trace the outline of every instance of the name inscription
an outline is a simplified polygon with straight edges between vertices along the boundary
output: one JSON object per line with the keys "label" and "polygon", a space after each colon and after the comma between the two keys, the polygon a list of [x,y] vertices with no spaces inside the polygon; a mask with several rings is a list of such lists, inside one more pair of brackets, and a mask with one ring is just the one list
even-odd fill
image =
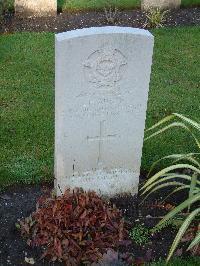
{"label": "name inscription", "polygon": [[87,117],[103,117],[111,115],[117,115],[121,113],[130,113],[137,112],[138,108],[139,110],[141,106],[141,104],[135,105],[137,104],[131,104],[127,103],[124,99],[115,97],[109,97],[111,98],[106,97],[108,98],[90,99],[81,104],[78,104],[72,108],[68,109],[68,114],[71,118],[75,116],[80,118]]}

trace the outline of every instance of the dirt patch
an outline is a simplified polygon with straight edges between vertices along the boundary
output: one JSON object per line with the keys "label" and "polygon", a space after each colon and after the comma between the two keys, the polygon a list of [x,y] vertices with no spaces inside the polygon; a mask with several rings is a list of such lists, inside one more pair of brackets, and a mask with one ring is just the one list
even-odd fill
{"label": "dirt patch", "polygon": [[37,200],[44,192],[47,188],[39,186],[18,186],[11,188],[7,191],[0,195],[0,251],[0,265],[11,265],[16,266],[21,265],[25,265],[25,257],[31,258],[32,257],[36,258],[37,265],[45,265],[38,260],[40,256],[40,252],[36,249],[32,249],[27,245],[25,240],[22,239],[20,234],[15,224],[17,223],[18,219],[29,216],[35,209]]}
{"label": "dirt patch", "polygon": [[[8,189],[0,194],[0,214],[1,212],[0,221],[0,265],[4,266],[9,265],[17,266],[20,265],[25,265],[25,257],[30,258],[34,258],[35,264],[36,266],[47,265],[47,261],[41,261],[40,259],[41,253],[39,249],[35,248],[34,249],[30,248],[22,238],[15,224],[17,223],[18,219],[29,216],[35,209],[37,199],[43,194],[52,189],[52,186],[43,186],[36,185],[32,186],[16,186]],[[164,215],[168,211],[154,207],[155,203],[154,197],[141,206],[139,206],[139,199],[135,197],[126,196],[128,197],[115,198],[110,201],[121,209],[126,220],[129,221],[130,228],[139,223],[143,223],[148,227],[153,227],[158,221],[160,216]],[[170,226],[150,239],[149,243],[143,247],[133,243],[129,246],[122,246],[120,250],[122,252],[131,252],[135,258],[142,258],[147,260],[152,259],[150,260],[158,259],[161,257],[165,257],[176,233]],[[183,200],[183,195],[179,195],[171,200],[178,203],[179,199]],[[50,265],[64,265],[60,263],[51,263]]]}
{"label": "dirt patch", "polygon": [[[29,31],[44,32],[61,32],[74,29],[86,27],[98,26],[115,25],[122,26],[137,27],[142,28],[146,21],[145,13],[140,10],[129,10],[125,11],[118,11],[114,24],[109,23],[107,20],[104,12],[95,12],[93,11],[89,12],[67,13],[61,13],[54,17],[38,18],[34,17],[30,18],[20,18],[11,13],[5,14],[4,18],[0,24],[0,32],[3,33],[8,32],[6,33]],[[164,24],[164,26],[168,27],[175,26],[183,26],[200,25],[200,8],[196,7],[197,8],[189,8],[181,9],[170,11]]]}

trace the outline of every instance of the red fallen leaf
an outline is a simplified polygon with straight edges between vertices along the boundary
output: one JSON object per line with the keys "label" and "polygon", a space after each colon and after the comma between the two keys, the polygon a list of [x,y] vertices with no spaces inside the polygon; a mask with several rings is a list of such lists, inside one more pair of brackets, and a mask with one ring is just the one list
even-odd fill
{"label": "red fallen leaf", "polygon": [[79,219],[84,219],[85,218],[87,214],[87,210],[83,210],[85,211],[80,215]]}
{"label": "red fallen leaf", "polygon": [[175,206],[168,203],[168,204],[165,205],[165,210],[171,210],[175,208]]}
{"label": "red fallen leaf", "polygon": [[65,264],[65,266],[77,266],[77,261],[74,259],[70,257],[66,257],[64,258]]}
{"label": "red fallen leaf", "polygon": [[66,204],[65,207],[66,212],[67,211],[71,211],[72,209],[72,204]]}
{"label": "red fallen leaf", "polygon": [[68,240],[70,241],[70,244],[72,244],[79,250],[81,250],[80,246],[76,243],[77,242],[72,239]]}
{"label": "red fallen leaf", "polygon": [[57,203],[55,203],[55,205],[53,206],[52,213],[54,217],[57,209]]}
{"label": "red fallen leaf", "polygon": [[80,233],[72,234],[73,238],[78,239],[80,241],[82,241],[83,236],[83,232],[82,231],[78,232]]}
{"label": "red fallen leaf", "polygon": [[79,217],[80,213],[82,212],[82,208],[79,206],[77,206],[74,210],[73,215],[74,213],[75,218]]}
{"label": "red fallen leaf", "polygon": [[200,256],[200,245],[198,244],[191,249],[190,250],[191,254],[194,256]]}
{"label": "red fallen leaf", "polygon": [[134,262],[134,266],[140,266],[145,265],[145,263],[144,259],[139,257],[140,258],[135,258]]}
{"label": "red fallen leaf", "polygon": [[194,233],[192,232],[186,232],[186,234],[182,237],[181,242],[188,242],[192,240],[193,238],[194,240]]}
{"label": "red fallen leaf", "polygon": [[124,224],[124,219],[121,219],[119,226],[119,241],[123,240]]}
{"label": "red fallen leaf", "polygon": [[57,254],[60,259],[62,256],[62,249],[60,240],[57,238],[55,238],[54,241],[54,247]]}
{"label": "red fallen leaf", "polygon": [[178,257],[182,256],[183,252],[183,249],[181,248],[179,249],[177,249],[175,253],[173,254]]}
{"label": "red fallen leaf", "polygon": [[151,208],[157,208],[167,210],[171,210],[175,208],[175,206],[168,203],[164,203],[154,202],[156,203],[149,206]]}
{"label": "red fallen leaf", "polygon": [[47,250],[43,252],[40,258],[40,260],[41,260],[48,256],[49,254],[49,250]]}
{"label": "red fallen leaf", "polygon": [[79,198],[79,206],[82,206],[80,207],[85,208],[86,204],[86,201],[85,196],[84,198],[83,196]]}

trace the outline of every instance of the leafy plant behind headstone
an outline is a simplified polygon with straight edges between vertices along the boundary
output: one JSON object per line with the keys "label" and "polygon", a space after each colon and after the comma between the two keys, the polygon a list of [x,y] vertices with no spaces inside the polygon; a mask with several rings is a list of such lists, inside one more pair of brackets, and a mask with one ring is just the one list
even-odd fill
{"label": "leafy plant behind headstone", "polygon": [[5,11],[5,9],[6,1],[2,0],[0,0],[0,18],[1,20]]}

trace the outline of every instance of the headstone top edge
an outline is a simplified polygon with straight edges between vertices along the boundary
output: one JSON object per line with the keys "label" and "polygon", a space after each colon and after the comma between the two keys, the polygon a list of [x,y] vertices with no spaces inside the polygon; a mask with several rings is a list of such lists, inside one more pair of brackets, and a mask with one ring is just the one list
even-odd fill
{"label": "headstone top edge", "polygon": [[83,37],[92,35],[111,34],[129,34],[145,36],[151,38],[149,39],[154,39],[154,37],[148,30],[136,28],[129,27],[111,26],[107,26],[103,27],[94,27],[79,29],[68,31],[61,33],[55,34],[56,41],[60,42],[68,39],[72,39],[78,37]]}

